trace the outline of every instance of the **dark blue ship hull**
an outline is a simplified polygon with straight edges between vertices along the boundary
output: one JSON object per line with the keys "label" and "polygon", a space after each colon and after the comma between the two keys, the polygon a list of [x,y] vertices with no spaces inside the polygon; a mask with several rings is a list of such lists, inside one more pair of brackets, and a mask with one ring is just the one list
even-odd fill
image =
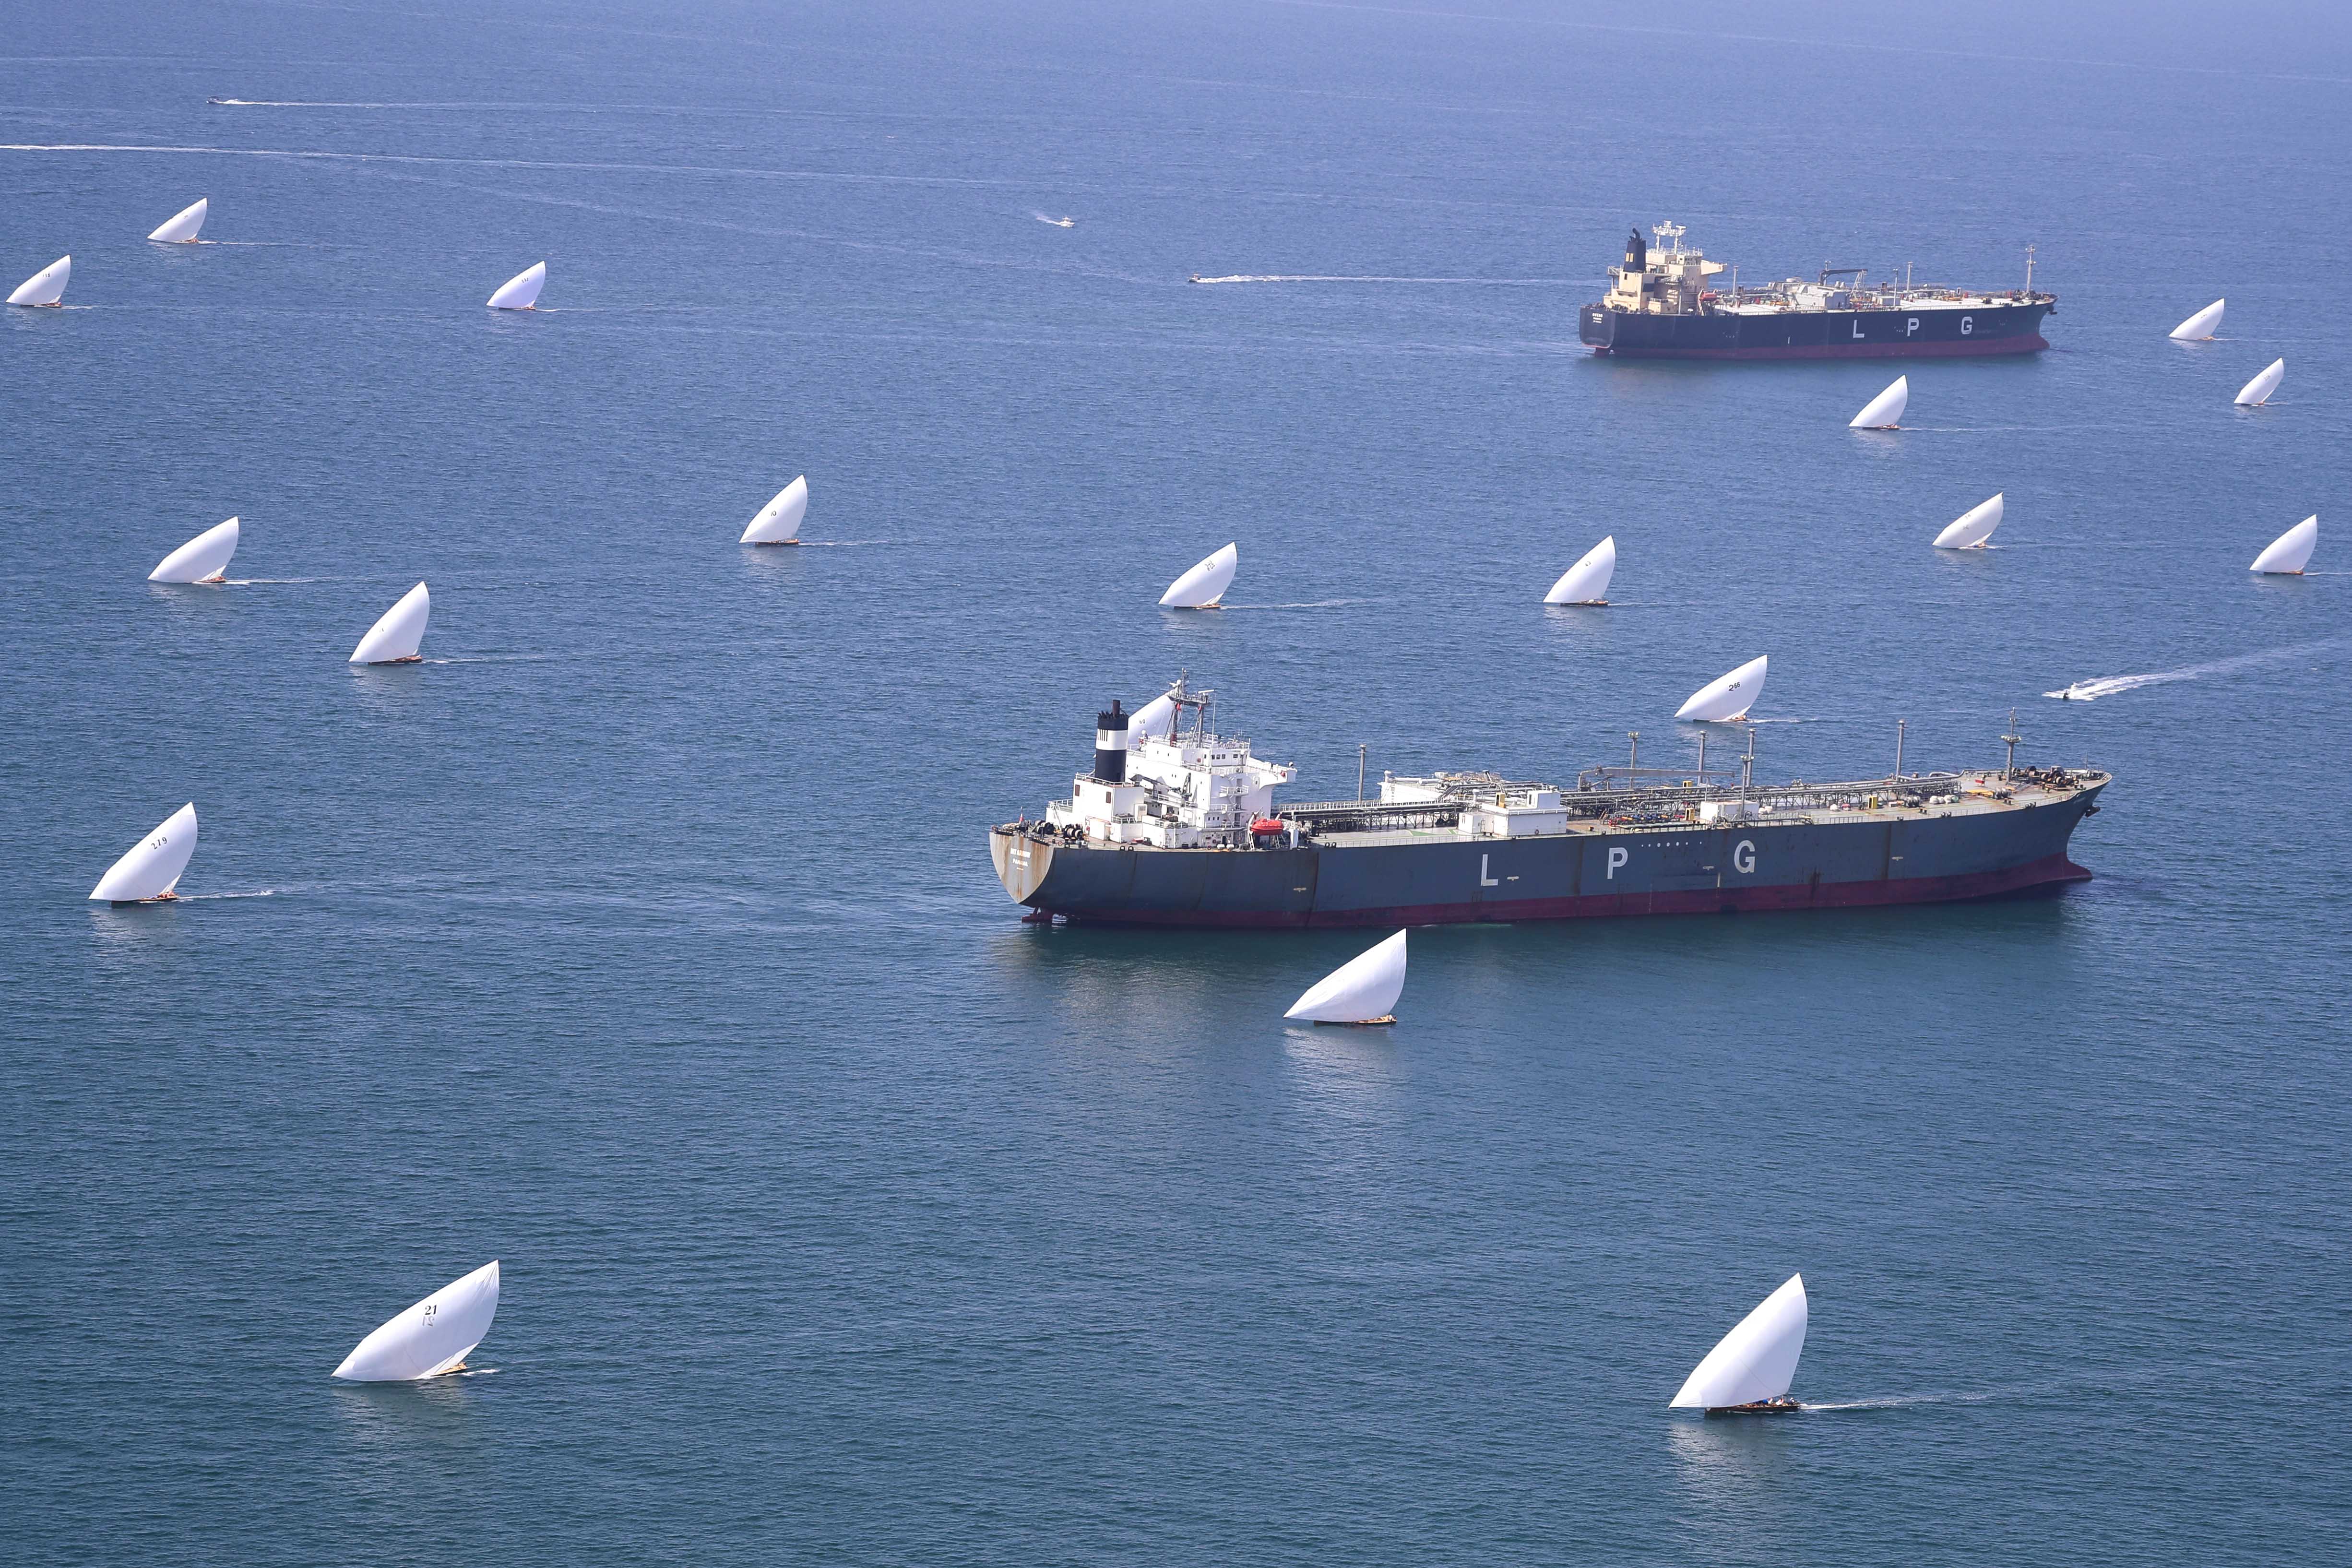
{"label": "dark blue ship hull", "polygon": [[1633,313],[1589,304],[1580,314],[1580,339],[1598,353],[1629,357],[1756,360],[1984,356],[2033,353],[2050,346],[2039,329],[2053,306],[2038,301],[1962,310],[1790,311],[1752,315],[1705,312],[1679,314]]}
{"label": "dark blue ship hull", "polygon": [[2102,778],[2060,798],[1994,811],[1886,819],[1758,820],[1732,826],[1606,828],[1518,838],[1474,838],[1444,832],[1385,842],[1257,849],[1164,849],[1045,842],[1024,826],[992,829],[992,851],[1006,890],[1041,915],[1118,924],[1265,927],[1395,925],[1882,906],[1998,897],[2090,878],[2067,854],[2073,829],[2095,808]]}

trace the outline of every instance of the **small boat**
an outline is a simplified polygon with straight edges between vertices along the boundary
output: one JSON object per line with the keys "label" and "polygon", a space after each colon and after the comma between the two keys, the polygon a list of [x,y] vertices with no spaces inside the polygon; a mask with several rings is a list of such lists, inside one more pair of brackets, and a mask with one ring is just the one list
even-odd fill
{"label": "small boat", "polygon": [[1932,547],[1941,549],[1983,549],[2002,521],[2004,510],[2004,493],[1998,494],[1966,512],[1938,533]]}
{"label": "small boat", "polygon": [[169,584],[216,584],[224,582],[226,570],[239,542],[239,518],[233,517],[196,535],[166,556],[149,575],[148,582]]}
{"label": "small boat", "polygon": [[70,277],[71,258],[68,255],[45,268],[19,286],[6,300],[9,305],[34,307],[61,307],[62,297]]}
{"label": "small boat", "polygon": [[208,198],[200,199],[173,216],[148,236],[149,241],[167,243],[197,243],[198,235],[208,215]]}
{"label": "small boat", "polygon": [[1907,374],[1898,378],[1865,405],[1850,422],[1850,429],[1900,429],[1899,421],[1907,405]]}
{"label": "small boat", "polygon": [[2258,406],[2266,403],[2283,381],[2285,367],[2284,358],[2274,361],[2242,387],[2233,400],[2235,405],[2241,406]]}
{"label": "small boat", "polygon": [[1188,280],[1192,283],[1197,284],[1203,283],[1205,280],[1201,274],[1194,272],[1189,275]]}
{"label": "small boat", "polygon": [[378,619],[361,640],[348,662],[354,664],[421,663],[419,647],[429,619],[430,599],[425,583],[420,582]]}
{"label": "small boat", "polygon": [[535,303],[543,287],[547,274],[547,264],[543,260],[513,278],[496,290],[487,302],[488,309],[520,310],[535,310]]}
{"label": "small boat", "polygon": [[412,1305],[368,1334],[331,1373],[338,1379],[364,1382],[419,1381],[462,1369],[466,1358],[488,1334],[499,1303],[500,1276],[499,1261],[493,1260]]}
{"label": "small boat", "polygon": [[797,532],[808,507],[808,487],[804,476],[799,476],[783,488],[757,513],[740,538],[739,543],[762,545],[798,544]]}
{"label": "small boat", "polygon": [[1196,609],[1216,608],[1237,572],[1238,559],[1237,543],[1229,543],[1187,571],[1169,587],[1158,603],[1163,607]]}
{"label": "small boat", "polygon": [[1605,595],[1617,561],[1613,535],[1605,538],[1558,580],[1545,597],[1545,604],[1604,606],[1608,604]]}
{"label": "small boat", "polygon": [[1407,931],[1401,931],[1337,969],[1304,994],[1284,1017],[1320,1024],[1387,1025],[1395,1023],[1394,1011],[1405,978],[1407,964]]}
{"label": "small boat", "polygon": [[2262,552],[2250,566],[2251,572],[2268,574],[2302,574],[2315,551],[2317,536],[2317,521],[2315,514],[2294,526]]}
{"label": "small boat", "polygon": [[1713,681],[1691,696],[1675,716],[1678,720],[1712,722],[1731,722],[1745,719],[1753,701],[1760,695],[1768,670],[1768,656],[1760,656]]}
{"label": "small boat", "polygon": [[198,822],[193,802],[183,806],[120,858],[104,874],[89,896],[90,900],[119,904],[171,900],[198,842]]}
{"label": "small boat", "polygon": [[1708,1416],[1785,1414],[1801,1408],[1788,1394],[1802,1350],[1810,1311],[1801,1275],[1794,1275],[1734,1327],[1704,1358],[1672,1400],[1669,1408],[1702,1408]]}
{"label": "small boat", "polygon": [[2178,341],[2210,341],[2216,335],[2224,315],[2225,300],[2219,300],[2196,312],[2175,328],[2168,336]]}
{"label": "small boat", "polygon": [[1059,218],[1048,218],[1044,220],[1050,225],[1066,229],[1074,228],[1076,221],[1074,217],[1066,216]]}

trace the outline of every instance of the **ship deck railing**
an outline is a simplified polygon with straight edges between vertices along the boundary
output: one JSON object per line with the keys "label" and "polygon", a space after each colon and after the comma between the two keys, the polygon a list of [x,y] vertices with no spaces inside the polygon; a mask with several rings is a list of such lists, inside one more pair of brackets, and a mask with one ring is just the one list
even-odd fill
{"label": "ship deck railing", "polygon": [[[1853,780],[1740,785],[1694,781],[1622,784],[1605,775],[1625,773],[1619,768],[1587,771],[1577,788],[1560,791],[1560,804],[1570,818],[1633,826],[1688,825],[1707,803],[1745,803],[1784,821],[1790,814],[1862,809],[1918,809],[1939,795],[1982,799],[1989,784],[1997,799],[2029,790],[2071,791],[2105,778],[2097,770],[2021,769],[2005,779],[1998,767],[1971,773],[1937,772]],[[1376,833],[1433,829],[1456,826],[1464,811],[1476,809],[1493,797],[1495,785],[1486,790],[1423,802],[1350,800],[1280,805],[1276,815],[1311,833]],[[1500,788],[1516,792],[1528,786],[1505,784]]]}

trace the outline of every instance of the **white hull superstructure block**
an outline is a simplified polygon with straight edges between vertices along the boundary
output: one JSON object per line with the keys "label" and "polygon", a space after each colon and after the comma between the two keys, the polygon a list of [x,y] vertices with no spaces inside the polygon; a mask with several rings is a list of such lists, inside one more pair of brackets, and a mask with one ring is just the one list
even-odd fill
{"label": "white hull superstructure block", "polygon": [[1605,538],[1559,579],[1546,596],[1545,603],[1550,605],[1603,605],[1607,603],[1605,595],[1617,561],[1613,535]]}
{"label": "white hull superstructure block", "polygon": [[425,583],[419,583],[378,619],[356,647],[348,663],[374,664],[420,661],[419,647],[429,620],[430,598]]}
{"label": "white hull superstructure block", "polygon": [[1724,1409],[1786,1397],[1803,1347],[1809,1319],[1808,1301],[1801,1274],[1784,1283],[1727,1333],[1696,1368],[1671,1402],[1670,1408]]}
{"label": "white hull superstructure block", "polygon": [[89,895],[93,901],[134,902],[172,897],[198,841],[198,821],[193,802],[183,806],[114,863]]}
{"label": "white hull superstructure block", "polygon": [[542,261],[513,278],[496,290],[486,303],[490,310],[533,310],[547,277],[546,263]]}
{"label": "white hull superstructure block", "polygon": [[364,1382],[417,1381],[457,1370],[490,1329],[499,1302],[500,1281],[499,1264],[494,1260],[422,1300],[370,1332],[333,1372],[335,1378]]}
{"label": "white hull superstructure block", "polygon": [[1898,378],[1865,405],[1850,422],[1850,429],[1895,429],[1907,406],[1907,374]]}
{"label": "white hull superstructure block", "polygon": [[808,507],[808,486],[804,476],[799,476],[783,488],[756,514],[740,537],[739,543],[770,545],[798,543],[797,532]]}
{"label": "white hull superstructure block", "polygon": [[[1171,848],[1247,845],[1253,825],[1272,812],[1275,789],[1296,777],[1296,769],[1253,757],[1245,738],[1216,735],[1210,728],[1213,693],[1187,688],[1181,680],[1163,699],[1170,706],[1164,721],[1152,703],[1137,715],[1118,714],[1120,726],[1111,744],[1098,731],[1095,771],[1076,776],[1071,797],[1049,803],[1045,820],[1081,843],[1150,845]],[[1148,715],[1157,729],[1141,729],[1135,721]]]}
{"label": "white hull superstructure block", "polygon": [[2275,392],[2283,380],[2285,367],[2284,358],[2274,361],[2242,387],[2232,401],[2239,406],[2258,406],[2263,405]]}
{"label": "white hull superstructure block", "polygon": [[1229,543],[1187,571],[1169,587],[1158,603],[1163,607],[1196,609],[1216,607],[1237,573],[1238,558],[1237,543]]}
{"label": "white hull superstructure block", "polygon": [[1969,510],[1940,532],[1934,542],[1934,547],[1940,549],[1969,549],[1984,547],[2001,522],[2004,511],[2004,494],[1998,494]]}
{"label": "white hull superstructure block", "polygon": [[165,557],[149,575],[148,582],[169,584],[222,583],[227,566],[236,548],[239,537],[239,519],[233,517],[195,536]]}
{"label": "white hull superstructure block", "polygon": [[1335,1024],[1368,1024],[1391,1022],[1407,970],[1407,931],[1400,931],[1339,968],[1311,988],[1284,1015],[1286,1019]]}
{"label": "white hull superstructure block", "polygon": [[12,306],[51,307],[61,305],[63,293],[70,279],[71,258],[69,255],[49,265],[21,284],[8,298],[6,302]]}
{"label": "white hull superstructure block", "polygon": [[148,236],[150,241],[166,243],[195,243],[208,214],[208,198],[200,199],[173,216]]}
{"label": "white hull superstructure block", "polygon": [[2294,526],[2263,551],[2251,565],[2251,572],[2270,574],[2302,574],[2315,549],[2317,535],[2317,520],[2315,514]]}
{"label": "white hull superstructure block", "polygon": [[2172,339],[2179,341],[2209,341],[2217,334],[2224,315],[2225,300],[2218,300],[2184,321],[2168,334]]}
{"label": "white hull superstructure block", "polygon": [[1735,721],[1746,717],[1754,700],[1760,695],[1769,667],[1769,656],[1760,656],[1699,689],[1677,711],[1675,719],[1697,721]]}

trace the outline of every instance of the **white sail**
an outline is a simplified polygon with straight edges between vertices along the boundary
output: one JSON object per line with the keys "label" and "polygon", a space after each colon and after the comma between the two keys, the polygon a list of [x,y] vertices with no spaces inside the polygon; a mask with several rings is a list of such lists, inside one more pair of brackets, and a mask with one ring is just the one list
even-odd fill
{"label": "white sail", "polygon": [[150,241],[176,243],[192,243],[195,241],[208,214],[208,198],[199,200],[173,216],[148,236]]}
{"label": "white sail", "polygon": [[2302,574],[2314,552],[2317,537],[2317,521],[2315,514],[2294,526],[2271,544],[2252,563],[2249,570],[2261,574]]}
{"label": "white sail", "polygon": [[1559,579],[1546,596],[1545,603],[1554,605],[1602,605],[1617,561],[1613,535],[1604,539]]}
{"label": "white sail", "polygon": [[545,282],[547,272],[546,263],[542,261],[513,278],[497,290],[487,302],[488,308],[502,310],[532,310]]}
{"label": "white sail", "polygon": [[332,1373],[333,1377],[352,1381],[381,1382],[422,1380],[457,1369],[487,1335],[498,1307],[500,1279],[499,1262],[494,1260],[422,1300],[370,1332]]}
{"label": "white sail", "polygon": [[1809,1319],[1808,1301],[1801,1275],[1794,1275],[1728,1332],[1694,1370],[1670,1404],[1670,1408],[1716,1409],[1783,1397],[1789,1391],[1802,1349]]}
{"label": "white sail", "polygon": [[1907,374],[1898,378],[1864,407],[1850,422],[1850,428],[1892,429],[1899,427],[1899,421],[1907,405]]}
{"label": "white sail", "polygon": [[2168,334],[2172,339],[2185,341],[2208,340],[2216,335],[2224,315],[2225,300],[2218,300],[2184,321]]}
{"label": "white sail", "polygon": [[195,809],[191,802],[182,807],[112,865],[89,895],[91,900],[136,901],[160,898],[171,893],[185,869],[198,840],[198,826]]}
{"label": "white sail", "polygon": [[1238,561],[1237,543],[1229,543],[1186,572],[1170,586],[1159,602],[1162,607],[1204,608],[1216,606],[1236,574]]}
{"label": "white sail", "polygon": [[1703,721],[1729,721],[1744,718],[1761,691],[1768,670],[1768,656],[1760,656],[1697,690],[1677,711],[1675,719]]}
{"label": "white sail", "polygon": [[1129,732],[1132,741],[1139,741],[1148,736],[1163,738],[1171,732],[1175,716],[1175,705],[1171,694],[1163,694],[1135,710],[1129,719]]}
{"label": "white sail", "polygon": [[738,542],[749,544],[778,544],[797,543],[797,533],[808,505],[808,488],[804,476],[800,476],[782,489],[755,515]]}
{"label": "white sail", "polygon": [[419,647],[429,619],[430,601],[426,584],[421,582],[379,618],[361,640],[348,662],[357,664],[404,662],[419,658]]}
{"label": "white sail", "polygon": [[2002,521],[2004,510],[2004,494],[1997,493],[1994,497],[1964,513],[1937,535],[1933,547],[1942,549],[1964,549],[1983,547]]}
{"label": "white sail", "polygon": [[165,557],[150,574],[148,581],[171,584],[189,584],[220,582],[239,541],[239,518],[233,517],[196,535]]}
{"label": "white sail", "polygon": [[1346,963],[1309,989],[1285,1015],[1286,1018],[1325,1023],[1368,1023],[1386,1019],[1393,1014],[1405,978],[1407,964],[1407,931],[1401,931]]}
{"label": "white sail", "polygon": [[2274,361],[2242,387],[2232,401],[2239,406],[2252,406],[2263,405],[2276,390],[2283,380],[2284,373],[2284,362],[2283,358]]}
{"label": "white sail", "polygon": [[7,304],[24,306],[58,306],[70,277],[71,260],[69,254],[43,268],[17,288],[7,299]]}

